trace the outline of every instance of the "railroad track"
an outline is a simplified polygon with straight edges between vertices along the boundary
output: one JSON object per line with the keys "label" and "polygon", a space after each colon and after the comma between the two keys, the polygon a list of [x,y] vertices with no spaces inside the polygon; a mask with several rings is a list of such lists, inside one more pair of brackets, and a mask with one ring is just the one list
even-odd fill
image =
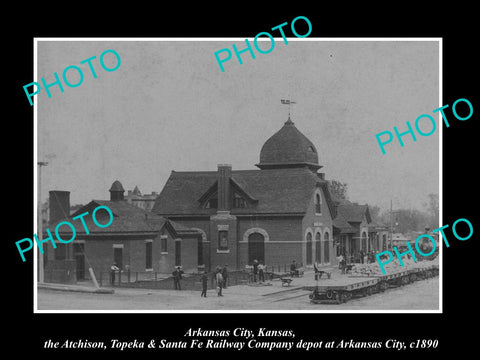
{"label": "railroad track", "polygon": [[262,295],[265,297],[265,298],[273,302],[276,302],[288,300],[302,297],[307,296],[312,292],[309,290],[307,290],[303,288],[294,288],[292,289],[288,289],[275,292]]}

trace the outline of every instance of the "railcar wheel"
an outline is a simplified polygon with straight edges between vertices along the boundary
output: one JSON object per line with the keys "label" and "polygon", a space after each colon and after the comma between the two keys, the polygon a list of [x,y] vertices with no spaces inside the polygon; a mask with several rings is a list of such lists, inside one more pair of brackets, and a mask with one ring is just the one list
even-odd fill
{"label": "railcar wheel", "polygon": [[329,299],[333,299],[335,294],[334,293],[333,291],[329,289],[328,291],[327,289],[326,296]]}

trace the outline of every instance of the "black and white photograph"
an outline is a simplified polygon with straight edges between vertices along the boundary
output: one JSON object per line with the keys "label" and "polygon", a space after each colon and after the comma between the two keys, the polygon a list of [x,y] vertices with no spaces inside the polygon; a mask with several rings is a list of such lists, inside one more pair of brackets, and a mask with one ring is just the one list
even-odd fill
{"label": "black and white photograph", "polygon": [[[63,80],[78,87],[50,85],[51,98],[40,92],[37,96],[38,166],[42,228],[54,232],[56,247],[45,241],[37,294],[38,310],[167,310],[268,310],[291,311],[398,310],[441,311],[439,277],[441,266],[437,233],[416,241],[418,236],[439,228],[439,130],[427,137],[408,132],[407,121],[415,125],[417,116],[439,108],[441,39],[292,39],[286,44],[281,37],[271,40],[249,40],[250,52],[245,41],[141,39],[135,40],[43,39],[37,42],[37,74],[43,74],[46,85],[55,80],[54,71],[63,72]],[[233,59],[224,63],[223,73],[213,55],[217,50],[232,48],[232,43],[248,50],[239,54],[243,64]],[[390,143],[374,136],[395,126],[403,133]],[[433,132],[429,119],[417,122],[420,133]],[[59,285],[66,288],[77,285],[88,292],[58,292]],[[423,256],[408,250],[407,244],[421,246]],[[275,48],[268,54],[260,54],[256,49]],[[109,292],[102,295],[88,293],[98,291]],[[63,71],[71,63],[77,67]]]}

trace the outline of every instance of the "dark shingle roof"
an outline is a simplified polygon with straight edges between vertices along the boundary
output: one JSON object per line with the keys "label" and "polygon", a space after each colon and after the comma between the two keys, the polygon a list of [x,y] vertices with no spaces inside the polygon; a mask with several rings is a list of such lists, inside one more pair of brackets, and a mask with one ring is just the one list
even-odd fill
{"label": "dark shingle roof", "polygon": [[368,209],[368,205],[360,205],[346,200],[342,200],[337,207],[337,212],[339,216],[343,217],[347,222],[352,223],[352,222],[357,223],[361,223],[366,216],[366,222],[370,223],[371,221],[370,214]]}
{"label": "dark shingle roof", "polygon": [[[316,174],[306,168],[294,168],[290,169],[248,170],[232,171],[232,181],[255,201],[252,207],[241,209],[232,209],[232,214],[291,214],[305,213],[316,186],[321,186],[328,193],[326,180],[321,180]],[[217,209],[209,209],[203,208],[198,200],[217,182],[217,172],[172,172],[156,201],[152,211],[161,215],[209,215],[215,213]],[[333,212],[333,205],[328,195],[327,200],[329,208]]]}
{"label": "dark shingle roof", "polygon": [[121,182],[117,180],[113,182],[111,187],[110,190],[111,191],[124,191],[124,189],[121,183],[119,183]]}
{"label": "dark shingle roof", "polygon": [[359,230],[358,229],[350,225],[341,214],[337,213],[337,217],[333,220],[333,226],[336,228],[340,230],[340,234],[355,233]]}
{"label": "dark shingle roof", "polygon": [[268,139],[264,144],[260,153],[260,163],[256,165],[263,169],[285,165],[292,166],[300,164],[307,164],[315,168],[321,168],[318,164],[318,156],[316,148],[311,141],[296,128],[293,122],[289,118],[285,123],[283,127]]}
{"label": "dark shingle roof", "polygon": [[[83,219],[91,234],[100,234],[104,235],[113,234],[123,235],[134,234],[157,234],[169,221],[164,218],[123,201],[92,200],[92,201],[78,210],[69,217],[57,221],[49,225],[49,229],[53,232],[57,224],[63,221],[67,221],[74,225],[77,234],[87,234],[80,218],[74,221],[73,218],[88,211],[88,215],[84,216]],[[99,206],[107,206],[111,211],[113,215],[113,222],[107,227],[99,227],[93,222],[92,213]],[[101,224],[106,224],[110,218],[106,210],[101,209],[96,212],[96,220]],[[71,233],[71,228],[67,225],[62,225],[59,229],[59,233]],[[173,229],[171,223],[168,228]]]}

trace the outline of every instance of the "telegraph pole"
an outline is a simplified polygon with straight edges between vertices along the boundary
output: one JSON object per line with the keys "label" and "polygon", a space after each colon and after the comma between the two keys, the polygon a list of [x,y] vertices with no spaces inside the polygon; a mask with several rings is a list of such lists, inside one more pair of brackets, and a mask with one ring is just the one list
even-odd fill
{"label": "telegraph pole", "polygon": [[390,232],[390,250],[393,250],[393,214],[400,212],[397,210],[398,211],[393,211],[392,200],[391,198],[390,203],[390,221],[389,228]]}
{"label": "telegraph pole", "polygon": [[390,226],[390,250],[393,250],[393,232],[392,215],[392,198],[390,201],[390,220],[389,218]]}
{"label": "telegraph pole", "polygon": [[[41,241],[43,238],[43,223],[42,214],[41,191],[41,174],[42,166],[48,165],[48,162],[37,162],[38,168],[38,183],[37,192],[38,196],[37,203],[38,201],[37,210],[37,236]],[[39,253],[38,260],[38,282],[43,284],[44,280],[44,254]]]}

